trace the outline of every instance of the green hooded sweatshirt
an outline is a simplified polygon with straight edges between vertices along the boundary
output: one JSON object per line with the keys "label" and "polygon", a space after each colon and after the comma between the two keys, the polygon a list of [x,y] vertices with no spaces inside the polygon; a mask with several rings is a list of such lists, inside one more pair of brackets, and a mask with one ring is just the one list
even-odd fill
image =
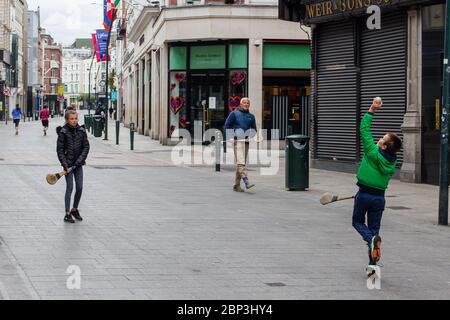
{"label": "green hooded sweatshirt", "polygon": [[368,187],[377,189],[383,191],[387,189],[390,180],[396,169],[397,159],[396,157],[389,154],[380,148],[374,142],[370,129],[372,123],[373,115],[374,114],[367,112],[363,118],[360,127],[360,133],[363,144],[364,152],[364,156],[358,171],[357,176],[358,183]]}

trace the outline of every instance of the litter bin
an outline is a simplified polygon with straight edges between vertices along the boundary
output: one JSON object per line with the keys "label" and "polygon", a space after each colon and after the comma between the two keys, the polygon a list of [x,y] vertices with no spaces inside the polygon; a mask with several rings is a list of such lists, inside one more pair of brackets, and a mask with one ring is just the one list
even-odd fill
{"label": "litter bin", "polygon": [[36,121],[39,120],[39,111],[36,110],[35,113],[35,119]]}
{"label": "litter bin", "polygon": [[93,127],[94,137],[100,137],[102,136],[103,126],[102,117],[99,115],[95,115],[92,117],[93,123]]}
{"label": "litter bin", "polygon": [[285,174],[286,188],[289,190],[304,190],[309,188],[309,142],[310,138],[308,136],[300,135],[291,135],[286,137],[286,145],[285,149],[286,153],[285,162]]}

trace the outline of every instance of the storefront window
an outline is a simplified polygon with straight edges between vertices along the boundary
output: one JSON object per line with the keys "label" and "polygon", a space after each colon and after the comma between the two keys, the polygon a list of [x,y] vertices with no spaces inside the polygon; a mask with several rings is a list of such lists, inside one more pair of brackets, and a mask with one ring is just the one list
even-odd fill
{"label": "storefront window", "polygon": [[170,50],[170,58],[169,56],[170,64],[170,70],[182,70],[186,69],[186,55],[187,57],[186,51],[186,47],[171,47]]}
{"label": "storefront window", "polygon": [[239,106],[242,98],[247,96],[247,71],[243,70],[231,70],[230,73],[230,86],[229,84],[230,92],[229,96],[228,107],[230,112],[236,110]]}
{"label": "storefront window", "polygon": [[169,113],[169,137],[175,138],[178,136],[173,136],[174,131],[177,129],[183,129],[187,127],[187,119],[186,96],[186,85],[187,81],[186,76],[186,72],[182,71],[183,72],[170,72],[170,90]]}

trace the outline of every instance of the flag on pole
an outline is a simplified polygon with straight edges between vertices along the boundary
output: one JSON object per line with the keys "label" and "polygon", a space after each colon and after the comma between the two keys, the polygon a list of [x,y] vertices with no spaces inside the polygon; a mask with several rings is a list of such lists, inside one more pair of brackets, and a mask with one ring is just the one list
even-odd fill
{"label": "flag on pole", "polygon": [[111,4],[112,6],[111,0],[104,0],[103,3],[103,25],[105,30],[109,30],[111,25],[111,20],[109,17],[108,13],[111,9]]}
{"label": "flag on pole", "polygon": [[104,0],[103,11],[104,19],[103,23],[105,30],[109,31],[110,28],[113,21],[113,14],[120,2],[120,0]]}

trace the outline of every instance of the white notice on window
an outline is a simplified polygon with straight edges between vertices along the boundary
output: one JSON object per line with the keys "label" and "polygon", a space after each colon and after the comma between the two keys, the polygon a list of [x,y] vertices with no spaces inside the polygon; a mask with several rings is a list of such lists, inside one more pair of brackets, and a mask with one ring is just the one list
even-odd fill
{"label": "white notice on window", "polygon": [[216,97],[209,97],[209,109],[216,109]]}

